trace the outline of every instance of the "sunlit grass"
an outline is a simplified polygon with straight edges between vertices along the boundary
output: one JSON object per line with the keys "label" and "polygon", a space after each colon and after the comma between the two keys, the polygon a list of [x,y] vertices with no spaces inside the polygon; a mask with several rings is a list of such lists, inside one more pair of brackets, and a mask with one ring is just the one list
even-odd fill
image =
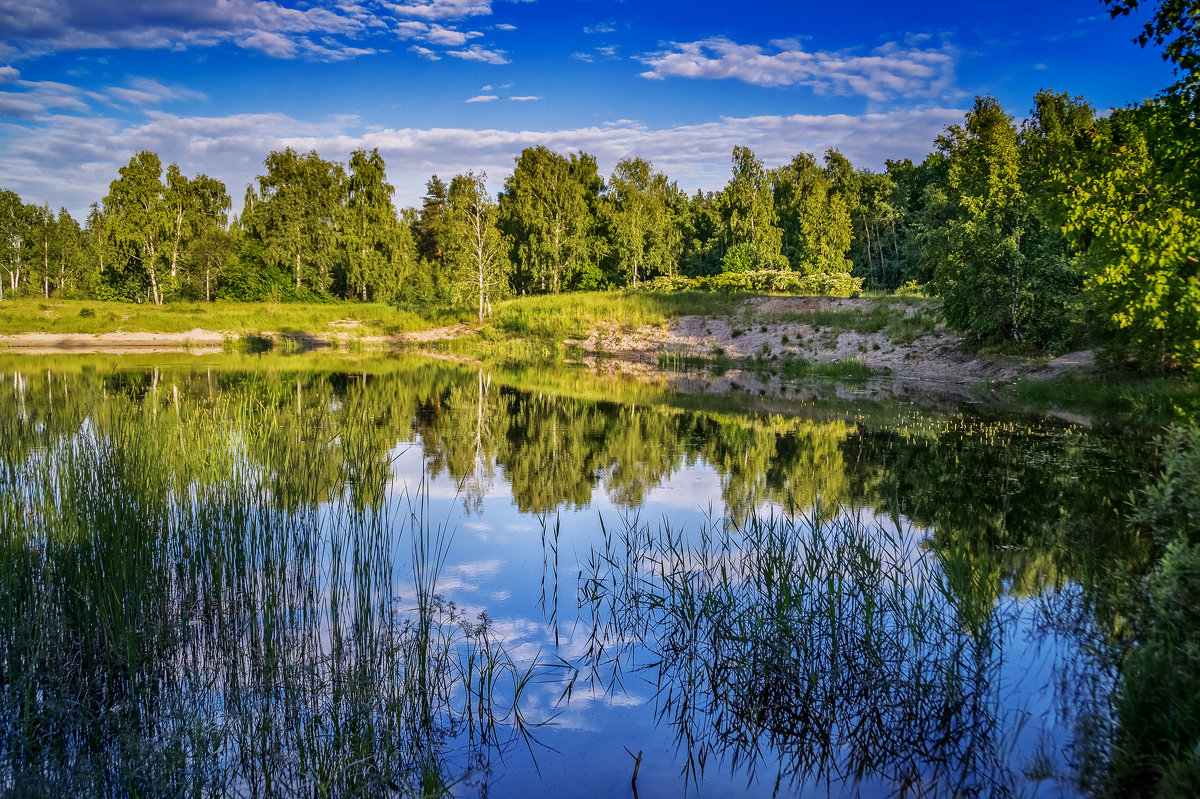
{"label": "sunlit grass", "polygon": [[933,332],[941,319],[941,301],[915,297],[878,296],[865,299],[866,307],[859,304],[849,307],[833,307],[807,310],[774,312],[760,315],[760,319],[777,323],[806,324],[835,335],[845,332],[856,332],[862,334],[882,333],[896,344],[906,344]]}
{"label": "sunlit grass", "polygon": [[428,327],[429,323],[414,313],[379,303],[340,302],[320,303],[254,303],[236,302],[152,304],[79,300],[46,300],[35,297],[0,302],[0,334],[32,332],[96,334],[121,331],[132,332],[182,333],[197,329],[239,334],[264,331],[319,333],[341,332],[353,335],[389,335]]}
{"label": "sunlit grass", "polygon": [[561,295],[517,298],[499,303],[486,325],[505,334],[558,341],[587,338],[599,326],[628,330],[647,325],[659,325],[681,315],[722,315],[730,312],[737,299],[705,292],[687,292],[660,295],[639,293],[607,292],[581,292]]}

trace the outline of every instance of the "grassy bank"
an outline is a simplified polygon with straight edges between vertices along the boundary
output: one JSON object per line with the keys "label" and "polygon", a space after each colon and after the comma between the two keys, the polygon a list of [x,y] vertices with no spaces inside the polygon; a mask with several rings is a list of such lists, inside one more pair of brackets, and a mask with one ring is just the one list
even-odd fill
{"label": "grassy bank", "polygon": [[0,335],[38,332],[68,334],[96,334],[116,332],[181,333],[196,329],[227,332],[234,335],[249,335],[264,332],[300,332],[318,335],[323,332],[352,332],[359,335],[392,335],[428,327],[430,323],[416,314],[386,305],[354,302],[322,303],[180,303],[160,306],[130,303],[23,298],[15,300],[7,299],[0,303]]}

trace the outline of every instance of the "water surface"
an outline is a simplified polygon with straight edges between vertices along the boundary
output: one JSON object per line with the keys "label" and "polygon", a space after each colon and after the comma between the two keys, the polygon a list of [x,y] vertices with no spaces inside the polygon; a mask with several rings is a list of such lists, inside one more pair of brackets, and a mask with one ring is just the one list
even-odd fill
{"label": "water surface", "polygon": [[1153,458],[1153,429],[1120,421],[1024,413],[983,405],[837,400],[838,389],[794,387],[792,400],[678,395],[661,385],[593,380],[582,374],[509,374],[415,359],[161,358],[157,362],[9,359],[0,381],[0,612],[3,617],[0,785],[19,794],[170,795],[666,795],[1075,795],[1087,792],[1111,729],[1106,701],[1121,624],[1114,595],[1150,556],[1122,522],[1127,498]]}

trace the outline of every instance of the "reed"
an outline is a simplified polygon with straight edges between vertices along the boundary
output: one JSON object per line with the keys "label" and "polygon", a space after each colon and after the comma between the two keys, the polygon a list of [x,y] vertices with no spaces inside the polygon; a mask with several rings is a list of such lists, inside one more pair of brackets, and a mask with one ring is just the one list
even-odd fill
{"label": "reed", "polygon": [[[512,661],[486,619],[470,619],[437,592],[437,578],[449,539],[445,529],[432,523],[421,497],[389,497],[383,490],[390,473],[360,442],[370,437],[371,420],[356,416],[339,430],[347,490],[328,496],[322,472],[296,464],[298,477],[283,485],[254,458],[254,430],[286,429],[287,412],[252,404],[135,401],[124,394],[98,401],[69,434],[44,437],[24,458],[6,459],[0,504],[0,786],[19,795],[167,796],[447,794],[461,779],[486,779],[487,760],[531,740],[534,728],[521,711],[522,696],[543,665]],[[19,417],[0,419],[0,434],[35,435]],[[411,567],[411,595],[406,600],[395,581]]]}
{"label": "reed", "polygon": [[619,691],[632,669],[655,684],[658,719],[674,731],[686,779],[698,783],[707,769],[719,767],[799,790],[816,785],[853,787],[865,779],[880,780],[895,793],[967,795],[1005,791],[1021,781],[1004,757],[1003,738],[1012,719],[999,712],[993,701],[998,660],[993,638],[1005,620],[993,609],[985,619],[965,618],[942,557],[898,524],[869,523],[852,513],[817,507],[809,517],[755,514],[743,522],[713,516],[690,533],[665,521],[655,527],[628,519],[616,529],[604,524],[602,539],[586,558],[579,585],[581,612],[589,635],[578,678],[594,690]]}

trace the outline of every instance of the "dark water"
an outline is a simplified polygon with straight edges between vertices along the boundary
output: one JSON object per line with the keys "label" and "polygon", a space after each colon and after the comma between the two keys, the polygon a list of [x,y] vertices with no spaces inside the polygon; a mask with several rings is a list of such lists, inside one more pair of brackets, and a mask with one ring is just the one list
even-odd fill
{"label": "dark water", "polygon": [[1107,699],[1122,629],[1120,594],[1153,557],[1123,523],[1128,498],[1155,464],[1154,429],[1114,420],[1019,413],[971,403],[922,410],[909,403],[779,400],[681,397],[659,387],[558,375],[508,375],[419,360],[184,360],[134,366],[127,362],[9,360],[0,383],[0,786],[11,795],[673,795],[1052,796],[1085,794],[1100,776],[1111,728]]}

